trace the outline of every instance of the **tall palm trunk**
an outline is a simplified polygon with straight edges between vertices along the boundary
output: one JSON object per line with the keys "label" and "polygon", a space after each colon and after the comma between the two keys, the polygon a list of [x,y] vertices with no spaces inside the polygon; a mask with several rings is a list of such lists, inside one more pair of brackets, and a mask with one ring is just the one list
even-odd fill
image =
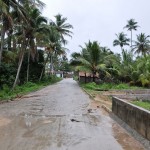
{"label": "tall palm trunk", "polygon": [[95,82],[96,71],[93,71],[93,82]]}
{"label": "tall palm trunk", "polygon": [[86,71],[85,73],[85,84],[87,82]]}
{"label": "tall palm trunk", "polygon": [[[4,23],[3,23],[1,31],[1,41],[0,54],[0,64],[1,66],[2,59],[2,55],[4,44],[5,30]],[[3,21],[3,14],[1,18]]]}
{"label": "tall palm trunk", "polygon": [[28,59],[27,72],[27,83],[29,80],[29,75],[30,63],[30,48],[28,51]]}
{"label": "tall palm trunk", "polygon": [[41,81],[45,68],[47,62],[50,55],[50,53],[48,53],[48,54],[43,67],[39,80],[40,81]]}
{"label": "tall palm trunk", "polygon": [[17,46],[16,40],[14,36],[13,39],[13,48],[12,48],[14,52],[16,50]]}
{"label": "tall palm trunk", "polygon": [[53,75],[53,57],[51,53],[50,67],[50,74]]}
{"label": "tall palm trunk", "polygon": [[131,51],[132,49],[132,29],[131,31]]}
{"label": "tall palm trunk", "polygon": [[19,77],[22,64],[24,57],[24,55],[26,48],[27,47],[25,34],[24,35],[23,40],[21,48],[21,54],[18,67],[16,76],[13,86],[12,90],[14,90],[17,84]]}
{"label": "tall palm trunk", "polygon": [[25,48],[22,48],[22,50],[20,58],[18,67],[16,76],[13,86],[12,90],[14,90],[14,89],[16,86],[18,81],[21,68],[24,56],[25,50]]}
{"label": "tall palm trunk", "polygon": [[12,50],[12,44],[11,46],[12,38],[12,32],[14,31],[10,30],[9,29],[7,42],[8,44],[8,50]]}

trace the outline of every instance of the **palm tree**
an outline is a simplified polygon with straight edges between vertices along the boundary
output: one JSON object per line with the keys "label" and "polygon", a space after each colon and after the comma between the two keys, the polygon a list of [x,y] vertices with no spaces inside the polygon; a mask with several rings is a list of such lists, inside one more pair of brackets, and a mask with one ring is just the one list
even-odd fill
{"label": "palm tree", "polygon": [[[18,81],[21,68],[24,57],[25,52],[28,46],[32,45],[33,43],[33,39],[34,39],[30,33],[29,35],[29,29],[31,29],[33,24],[33,23],[29,17],[28,19],[29,13],[30,12],[26,12],[26,17],[28,22],[26,25],[26,23],[23,19],[19,17],[19,25],[18,30],[19,28],[18,32],[19,30],[20,38],[19,36],[21,43],[20,41],[21,48],[20,57],[19,61],[18,66],[16,77],[14,82],[12,90],[13,89],[16,87]],[[31,0],[30,1],[26,1],[25,4],[24,2],[25,8],[29,8],[30,6],[32,9],[32,5],[31,5],[27,2],[31,2]],[[21,26],[20,24],[21,22]],[[35,29],[35,26],[34,27]]]}
{"label": "palm tree", "polygon": [[116,38],[113,42],[113,46],[120,46],[121,48],[121,50],[123,50],[123,46],[128,45],[129,45],[128,41],[129,43],[129,39],[125,36],[127,35],[122,32],[117,34],[116,33],[117,39]]}
{"label": "palm tree", "polygon": [[146,56],[148,57],[138,57],[135,62],[134,69],[132,72],[131,76],[132,78],[133,83],[139,85],[145,86],[149,86],[150,88],[150,55]]}
{"label": "palm tree", "polygon": [[0,5],[2,9],[1,9],[2,11],[0,13],[1,13],[1,17],[0,20],[2,21],[1,34],[1,41],[0,56],[0,63],[1,65],[2,53],[4,45],[4,40],[6,31],[9,31],[9,29],[12,29],[13,24],[13,20],[10,13],[10,10],[16,10],[18,14],[21,14],[19,15],[23,18],[22,19],[26,20],[26,24],[27,22],[27,20],[25,11],[23,7],[15,0],[1,0]]}
{"label": "palm tree", "polygon": [[132,48],[132,30],[137,30],[138,27],[140,27],[136,24],[139,23],[134,21],[136,20],[133,19],[131,19],[127,21],[127,25],[123,28],[127,28],[130,32],[131,30],[131,50]]}
{"label": "palm tree", "polygon": [[140,33],[142,34],[137,35],[137,41],[135,41],[135,45],[133,45],[133,51],[135,51],[135,53],[140,54],[140,53],[145,56],[147,55],[145,54],[150,54],[150,39],[149,41],[150,35],[146,36],[148,35],[145,35],[145,33]]}
{"label": "palm tree", "polygon": [[45,17],[41,16],[41,13],[38,8],[33,7],[29,7],[28,9],[28,13],[30,25],[26,30],[26,36],[29,40],[29,45],[28,56],[28,60],[27,75],[27,81],[28,83],[29,75],[29,66],[30,56],[31,54],[33,61],[35,57],[37,52],[37,36],[38,38],[39,34],[43,34],[45,30],[45,26],[43,26],[47,23],[47,19]]}
{"label": "palm tree", "polygon": [[90,41],[87,43],[85,43],[85,48],[81,47],[82,49],[81,54],[82,55],[77,58],[81,65],[76,67],[78,68],[76,69],[87,72],[91,72],[93,75],[93,80],[95,83],[95,77],[96,73],[97,73],[101,70],[105,70],[105,64],[102,64],[101,55],[101,48],[97,41],[91,42]]}
{"label": "palm tree", "polygon": [[46,30],[47,32],[43,38],[45,40],[42,42],[45,42],[46,52],[47,56],[44,64],[43,69],[41,73],[40,79],[38,80],[41,80],[45,69],[46,64],[50,58],[50,71],[52,74],[54,67],[54,65],[53,58],[61,55],[65,54],[66,48],[62,47],[62,42],[61,44],[59,33],[57,31],[53,26],[49,25],[48,27],[47,25],[47,30]]}
{"label": "palm tree", "polygon": [[52,26],[54,26],[58,33],[59,33],[61,42],[63,42],[63,44],[67,44],[67,41],[66,41],[64,36],[66,36],[73,37],[71,36],[72,32],[72,31],[69,30],[73,28],[73,26],[71,24],[67,23],[66,24],[67,18],[62,17],[62,16],[63,15],[59,14],[55,16],[55,21],[51,21],[50,24]]}

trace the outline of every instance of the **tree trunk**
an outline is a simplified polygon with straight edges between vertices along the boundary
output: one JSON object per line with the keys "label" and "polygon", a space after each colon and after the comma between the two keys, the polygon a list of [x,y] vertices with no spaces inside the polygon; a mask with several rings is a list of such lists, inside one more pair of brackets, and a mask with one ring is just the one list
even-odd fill
{"label": "tree trunk", "polygon": [[[4,44],[5,31],[4,22],[1,30],[1,42],[0,55],[0,64],[1,66],[2,59],[2,55]],[[3,16],[2,19],[3,21]]]}
{"label": "tree trunk", "polygon": [[131,51],[132,49],[132,29],[131,31]]}
{"label": "tree trunk", "polygon": [[51,53],[51,57],[50,66],[50,74],[53,75],[53,58]]}
{"label": "tree trunk", "polygon": [[18,81],[21,68],[24,56],[24,55],[26,48],[26,42],[25,33],[24,36],[22,45],[21,50],[22,48],[21,56],[18,67],[16,76],[13,86],[12,90],[14,90],[16,86]]}
{"label": "tree trunk", "polygon": [[48,54],[45,62],[40,76],[39,81],[41,81],[45,68],[47,62],[50,54],[49,52]]}
{"label": "tree trunk", "polygon": [[17,46],[16,45],[16,40],[14,36],[13,41],[13,51],[15,51]]}
{"label": "tree trunk", "polygon": [[8,37],[7,41],[8,45],[7,49],[10,50],[12,50],[11,42],[12,40],[12,32],[14,31],[10,30],[9,30],[8,35],[7,39]]}
{"label": "tree trunk", "polygon": [[17,73],[14,84],[13,83],[13,87],[12,89],[13,91],[16,86],[18,81],[21,68],[24,56],[24,54],[25,50],[23,49],[22,48],[21,57],[19,63],[18,70],[17,68]]}
{"label": "tree trunk", "polygon": [[96,72],[94,70],[93,75],[93,82],[95,82],[95,78]]}
{"label": "tree trunk", "polygon": [[86,78],[87,80],[86,75],[86,71],[85,74],[85,83],[87,82]]}
{"label": "tree trunk", "polygon": [[28,58],[27,71],[27,83],[29,80],[29,75],[30,63],[30,48],[28,51]]}

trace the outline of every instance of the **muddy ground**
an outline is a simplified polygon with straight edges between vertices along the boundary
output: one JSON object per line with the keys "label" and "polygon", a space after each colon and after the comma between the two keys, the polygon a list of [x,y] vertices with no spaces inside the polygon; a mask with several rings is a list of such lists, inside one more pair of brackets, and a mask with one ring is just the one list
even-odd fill
{"label": "muddy ground", "polygon": [[144,147],[137,141],[118,124],[99,106],[99,102],[92,101],[86,93],[80,88],[76,82],[71,79],[65,79],[60,82],[56,84],[47,87],[43,89],[25,96],[20,99],[8,103],[0,104],[0,150],[144,150]]}

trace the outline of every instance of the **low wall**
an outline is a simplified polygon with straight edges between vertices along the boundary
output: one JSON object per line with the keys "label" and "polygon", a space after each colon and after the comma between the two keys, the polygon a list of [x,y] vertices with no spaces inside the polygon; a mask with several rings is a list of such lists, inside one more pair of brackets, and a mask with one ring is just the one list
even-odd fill
{"label": "low wall", "polygon": [[123,94],[125,95],[111,95],[113,96],[121,99],[125,99],[126,101],[130,100],[128,101],[133,100],[139,100],[146,101],[150,101],[150,94],[125,94],[127,95]]}
{"label": "low wall", "polygon": [[144,137],[149,140],[150,140],[150,111],[148,111],[144,109],[129,103],[123,100],[116,97],[113,97],[112,100],[112,112],[116,115],[122,120]]}

